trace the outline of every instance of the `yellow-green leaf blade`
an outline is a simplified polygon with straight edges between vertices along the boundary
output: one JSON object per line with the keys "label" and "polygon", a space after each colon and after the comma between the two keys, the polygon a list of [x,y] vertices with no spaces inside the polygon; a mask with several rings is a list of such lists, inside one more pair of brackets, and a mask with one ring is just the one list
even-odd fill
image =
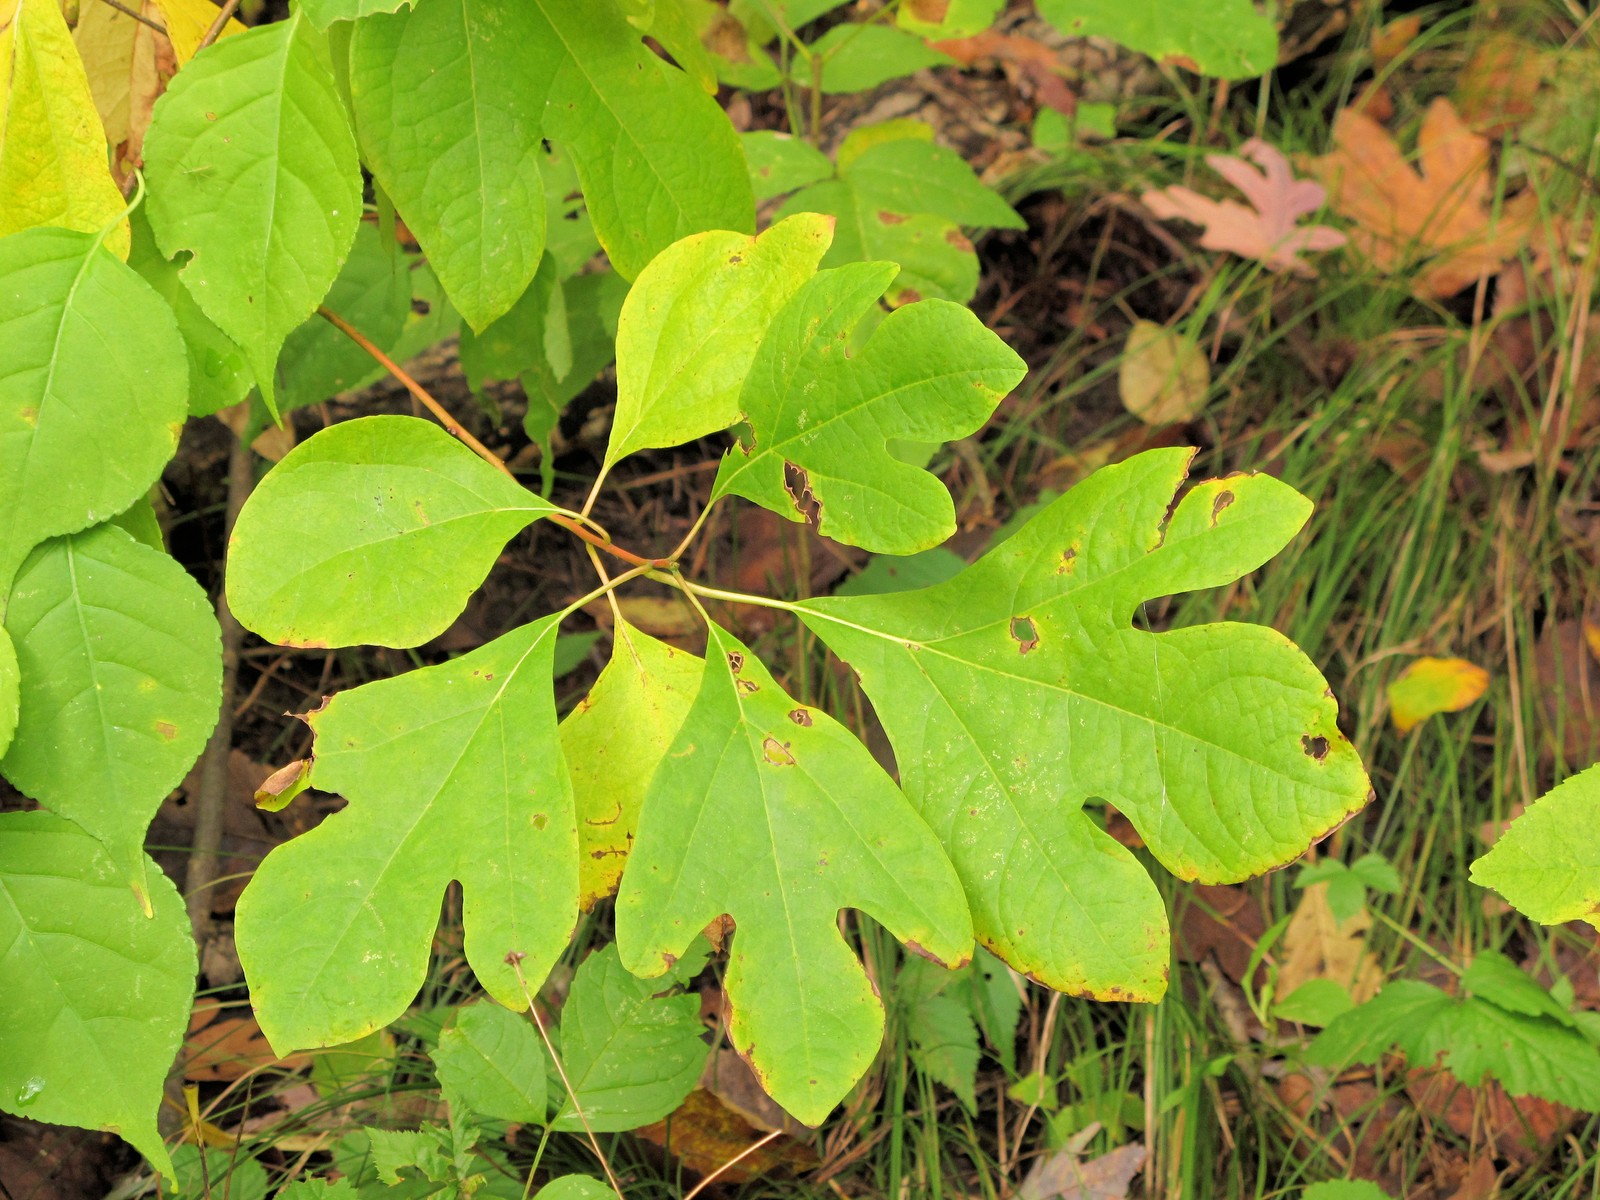
{"label": "yellow-green leaf blade", "polygon": [[885,925],[894,936],[947,963],[963,962],[971,953],[971,926],[954,873],[937,843],[863,745],[833,719],[788,697],[754,656],[728,633],[712,627],[703,680],[692,709],[652,781],[617,904],[618,944],[624,966],[647,977],[665,973],[707,923],[726,913],[736,924],[725,983],[733,1014],[729,1033],[775,1100],[804,1122],[819,1123],[867,1068],[879,1048],[884,1022],[882,1005],[835,923],[840,908],[858,908]]}
{"label": "yellow-green leaf blade", "polygon": [[433,423],[405,416],[373,416],[329,426],[293,450],[263,480],[242,509],[230,540],[228,598],[241,624],[280,644],[413,646],[437,636],[457,617],[509,538],[553,507],[492,467]]}
{"label": "yellow-green leaf blade", "polygon": [[518,629],[456,660],[343,692],[308,718],[316,735],[312,786],[343,794],[349,806],[267,856],[238,905],[237,940],[261,1028],[277,1050],[341,1044],[380,1028],[400,1016],[422,986],[444,889],[452,879],[463,886],[466,959],[489,994],[509,1009],[527,1008],[517,969],[535,990],[566,946],[576,918],[577,839],[570,783],[560,751],[551,681],[558,617],[548,617]]}

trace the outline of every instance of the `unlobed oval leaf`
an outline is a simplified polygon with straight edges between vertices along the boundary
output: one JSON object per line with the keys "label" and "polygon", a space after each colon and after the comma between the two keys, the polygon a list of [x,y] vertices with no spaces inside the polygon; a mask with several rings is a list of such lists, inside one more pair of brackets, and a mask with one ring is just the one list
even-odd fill
{"label": "unlobed oval leaf", "polygon": [[545,247],[545,198],[540,176],[540,135],[549,88],[562,58],[562,48],[547,37],[547,27],[532,3],[504,4],[494,0],[431,0],[390,15],[367,16],[355,26],[350,49],[350,97],[366,162],[418,240],[454,305],[477,331],[512,307],[532,279]]}
{"label": "unlobed oval leaf", "polygon": [[[0,236],[39,226],[61,226],[87,233],[100,234],[126,207],[108,169],[106,137],[83,66],[57,0],[13,0],[0,23],[0,198]],[[107,240],[118,257],[126,257],[129,242],[126,221],[120,221]]]}
{"label": "unlobed oval leaf", "polygon": [[798,214],[754,237],[719,230],[683,239],[661,253],[638,278],[622,306],[616,342],[618,401],[605,461],[608,467],[635,450],[677,445],[728,427],[739,418],[739,395],[770,322],[813,272],[830,244],[832,221],[814,214]]}
{"label": "unlobed oval leaf", "polygon": [[1131,624],[1140,604],[1160,596],[1228,583],[1270,558],[1307,520],[1310,502],[1267,475],[1209,481],[1192,488],[1166,519],[1191,451],[1154,450],[1094,474],[950,582],[917,591],[811,600],[800,606],[805,623],[856,670],[890,737],[907,794],[950,852],[971,901],[979,939],[1016,968],[1055,988],[1107,998],[1156,999],[1164,989],[1168,953],[1165,909],[1141,866],[1080,811],[1084,799],[1102,796],[1128,817],[1160,862],[1182,877],[1211,882],[1237,880],[1288,862],[1370,799],[1368,782],[1355,751],[1337,728],[1337,707],[1315,667],[1281,634],[1248,624],[1216,624],[1150,634]]}
{"label": "unlobed oval leaf", "polygon": [[1500,893],[1513,906],[1537,922],[1554,925],[1580,919],[1600,928],[1600,767],[1593,767],[1561,783],[1513,820],[1488,853],[1471,865],[1471,881]]}
{"label": "unlobed oval leaf", "polygon": [[576,919],[577,839],[570,781],[560,752],[551,679],[559,613],[521,627],[456,660],[343,692],[307,717],[316,735],[312,785],[345,796],[349,806],[267,856],[238,904],[237,941],[260,1026],[276,1050],[342,1044],[400,1017],[424,980],[443,893],[452,879],[462,884],[466,959],[489,994],[508,1008],[526,1009],[529,989],[536,989],[566,946]]}
{"label": "unlobed oval leaf", "polygon": [[38,546],[19,571],[11,588],[4,624],[15,645],[22,680],[16,736],[0,762],[0,772],[18,789],[100,839],[112,860],[145,899],[144,833],[157,808],[198,757],[216,721],[221,691],[220,633],[208,597],[176,561],[112,525],[103,525]]}
{"label": "unlobed oval leaf", "polygon": [[897,272],[893,264],[869,262],[821,272],[804,283],[772,321],[748,372],[740,402],[752,444],[729,452],[719,470],[712,497],[737,493],[795,522],[811,521],[827,536],[881,553],[909,554],[934,547],[955,532],[955,507],[944,485],[931,474],[892,455],[890,441],[941,442],[974,433],[1025,374],[1027,366],[965,307],[944,301],[926,301],[897,309],[882,322],[852,355],[851,339]]}
{"label": "unlobed oval leaf", "polygon": [[173,885],[150,863],[152,914],[147,917],[125,885],[123,867],[112,863],[96,840],[72,823],[44,812],[9,812],[0,818],[0,1109],[36,1120],[115,1130],[171,1179],[174,1171],[156,1124],[164,1082],[187,1028],[197,957],[184,904]]}
{"label": "unlobed oval leaf", "polygon": [[272,409],[274,369],[284,338],[311,314],[329,290],[351,246],[361,214],[361,180],[355,142],[322,38],[297,9],[287,20],[260,26],[206,48],[178,74],[156,108],[145,146],[150,220],[160,249],[169,259],[190,252],[180,276],[205,313],[244,350],[267,405]]}
{"label": "unlobed oval leaf", "polygon": [[453,1104],[459,1101],[479,1115],[500,1120],[542,1124],[547,1118],[547,1058],[538,1035],[526,1017],[493,1002],[482,1002],[460,1007],[450,1025],[442,1031],[437,1047],[430,1052],[440,1083]]}
{"label": "unlobed oval leaf", "polygon": [[971,927],[958,882],[938,844],[864,746],[832,718],[787,696],[753,654],[729,634],[713,626],[701,685],[693,706],[652,780],[617,903],[618,945],[625,967],[646,977],[663,974],[706,925],[725,913],[736,923],[725,984],[732,1011],[729,1034],[774,1099],[805,1123],[818,1124],[861,1076],[878,1051],[884,1024],[882,1004],[836,925],[840,908],[859,908],[922,952],[950,964],[966,961],[971,952]]}
{"label": "unlobed oval leaf", "polygon": [[655,769],[671,745],[696,696],[704,668],[702,659],[661,642],[619,619],[615,627],[612,657],[585,699],[561,722],[562,747],[570,768],[578,817],[580,906],[586,910],[616,891],[636,832],[640,808]]}
{"label": "unlobed oval leaf", "polygon": [[290,452],[261,482],[240,512],[230,542],[227,583],[229,604],[242,625],[279,644],[330,646],[365,644],[411,647],[440,634],[461,611],[510,537],[554,507],[483,461],[439,427],[415,417],[374,415],[327,427]]}
{"label": "unlobed oval leaf", "polygon": [[135,272],[97,245],[95,236],[61,229],[36,229],[0,239],[0,342],[6,346],[6,369],[0,373],[0,592],[32,547],[49,537],[79,530],[123,511],[150,488],[175,449],[185,416],[188,375],[183,345],[169,308]]}
{"label": "unlobed oval leaf", "polygon": [[1276,65],[1279,39],[1272,17],[1247,0],[1039,0],[1039,15],[1069,37],[1105,37],[1158,60],[1175,62],[1199,72],[1227,79],[1239,79],[1264,74]]}

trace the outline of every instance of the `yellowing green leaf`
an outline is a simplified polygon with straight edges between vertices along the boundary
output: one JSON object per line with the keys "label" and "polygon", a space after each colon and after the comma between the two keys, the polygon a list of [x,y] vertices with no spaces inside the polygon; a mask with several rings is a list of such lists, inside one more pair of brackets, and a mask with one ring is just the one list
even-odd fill
{"label": "yellowing green leaf", "polygon": [[1461,711],[1477,701],[1487,689],[1490,677],[1484,669],[1462,659],[1424,657],[1412,661],[1387,687],[1391,718],[1398,732],[1406,734],[1425,719],[1438,714]]}
{"label": "yellowing green leaf", "polygon": [[349,805],[309,832],[272,850],[237,906],[237,942],[261,1028],[276,1050],[346,1043],[399,1018],[423,984],[444,889],[454,879],[462,885],[466,960],[488,993],[506,1007],[522,1011],[528,1002],[517,972],[536,990],[566,946],[576,920],[577,838],[571,788],[559,744],[551,681],[559,614],[521,627],[458,659],[341,693],[307,718],[316,735],[312,786],[344,795]]}
{"label": "yellowing green leaf", "polygon": [[638,975],[664,974],[706,925],[725,913],[736,923],[725,981],[731,1011],[729,1035],[774,1099],[803,1122],[818,1124],[865,1071],[878,1051],[884,1024],[882,1004],[836,925],[840,908],[857,908],[884,924],[897,938],[944,962],[963,963],[971,954],[971,928],[957,881],[938,845],[864,746],[826,713],[791,700],[749,650],[720,628],[711,627],[702,683],[692,708],[652,780],[617,903],[618,946],[625,966]]}
{"label": "yellowing green leaf", "polygon": [[1139,862],[1081,811],[1084,799],[1102,796],[1130,820],[1158,860],[1179,876],[1209,882],[1237,880],[1286,863],[1368,801],[1369,784],[1354,750],[1338,729],[1336,706],[1316,668],[1279,633],[1249,624],[1215,624],[1150,634],[1131,623],[1144,601],[1231,582],[1268,559],[1303,525],[1311,505],[1286,485],[1264,475],[1201,482],[1171,508],[1192,451],[1154,450],[1093,474],[952,580],[918,591],[809,600],[799,607],[806,624],[856,670],[890,738],[906,793],[949,852],[968,894],[979,939],[1012,966],[1059,990],[1120,999],[1155,999],[1164,991],[1169,953],[1165,905]]}
{"label": "yellowing green leaf", "polygon": [[815,270],[828,245],[831,222],[811,213],[780,222],[756,238],[720,230],[683,239],[658,256],[636,281],[623,306],[617,336],[618,401],[606,461],[608,467],[635,450],[680,444],[733,425],[740,415],[739,395],[768,324],[787,300]]}
{"label": "yellowing green leaf", "polygon": [[286,645],[417,645],[443,632],[484,579],[506,541],[553,506],[493,468],[435,424],[407,416],[373,416],[329,426],[291,451],[254,491],[240,513],[231,538],[227,582],[229,603],[239,622],[267,639]]}
{"label": "yellowing green leaf", "polygon": [[[87,233],[100,233],[126,205],[109,172],[106,137],[86,75],[57,0],[0,0],[0,198],[0,236],[39,226],[61,226]],[[126,258],[129,234],[124,220],[110,232],[106,244],[119,257]]]}
{"label": "yellowing green leaf", "polygon": [[182,780],[204,745],[217,718],[221,684],[220,633],[208,598],[178,562],[109,524],[38,546],[16,575],[7,602],[5,624],[15,647],[22,679],[16,736],[0,762],[0,772],[18,789],[102,840],[111,861],[145,897],[144,831],[167,793]]}
{"label": "yellowing green leaf", "polygon": [[273,384],[276,361],[284,339],[314,311],[334,281],[353,241],[361,213],[361,179],[354,138],[333,74],[325,41],[297,12],[284,21],[263,25],[215,44],[180,71],[157,106],[145,147],[150,222],[161,250],[169,259],[190,252],[180,276],[202,309],[243,350],[268,408],[275,413]]}
{"label": "yellowing green leaf", "polygon": [[0,590],[32,547],[49,537],[78,530],[122,512],[149,489],[174,451],[185,415],[188,376],[183,347],[170,311],[155,292],[132,270],[97,245],[93,235],[43,227],[0,239],[0,343],[6,347],[6,368],[0,372]]}
{"label": "yellowing green leaf", "polygon": [[0,1110],[36,1120],[115,1130],[170,1178],[174,1172],[156,1122],[164,1081],[185,1035],[197,959],[184,903],[169,880],[150,862],[152,914],[147,917],[98,843],[74,824],[42,811],[0,814]]}
{"label": "yellowing green leaf", "polygon": [[1159,426],[1192,420],[1199,415],[1207,403],[1210,384],[1210,366],[1201,348],[1177,330],[1140,319],[1130,329],[1119,366],[1118,391],[1125,408],[1147,425]]}
{"label": "yellowing green leaf", "polygon": [[1026,365],[965,307],[934,299],[896,309],[852,353],[851,342],[897,273],[893,263],[865,263],[820,272],[805,283],[771,321],[746,378],[739,403],[751,431],[750,444],[729,452],[719,469],[712,495],[739,494],[795,522],[812,521],[824,535],[877,552],[905,555],[934,547],[955,532],[955,507],[944,485],[930,473],[891,454],[890,440],[941,442],[969,435],[983,425],[1003,396],[1025,375]]}
{"label": "yellowing green leaf", "polygon": [[587,696],[561,724],[562,748],[570,767],[578,815],[580,906],[586,910],[615,892],[635,837],[640,809],[654,771],[682,725],[700,685],[703,662],[695,656],[652,638],[622,620],[615,627],[612,658]]}
{"label": "yellowing green leaf", "polygon": [[1557,786],[1514,819],[1489,852],[1471,864],[1472,882],[1495,890],[1520,911],[1539,923],[1557,924],[1580,919],[1600,928],[1600,768],[1592,767]]}

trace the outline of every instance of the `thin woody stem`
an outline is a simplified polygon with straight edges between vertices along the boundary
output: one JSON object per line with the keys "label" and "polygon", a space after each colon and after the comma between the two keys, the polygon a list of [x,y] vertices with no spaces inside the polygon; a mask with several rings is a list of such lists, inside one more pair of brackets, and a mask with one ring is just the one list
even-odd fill
{"label": "thin woody stem", "polygon": [[219,12],[202,38],[197,48],[196,53],[215,43],[228,23],[233,17],[239,6],[240,0],[228,0],[221,7]]}
{"label": "thin woody stem", "polygon": [[159,33],[166,35],[168,31],[163,25],[151,19],[140,12],[116,0],[101,0],[101,2],[121,13]]}
{"label": "thin woody stem", "polygon": [[[392,375],[455,437],[491,466],[511,478],[516,478],[504,461],[455,420],[448,410],[405,370],[344,318],[324,306],[319,306],[317,313],[351,339]],[[564,528],[592,546],[604,551],[636,567],[669,569],[673,560],[640,556],[613,543],[609,537],[585,527],[586,513],[578,519],[554,512],[547,519]]]}

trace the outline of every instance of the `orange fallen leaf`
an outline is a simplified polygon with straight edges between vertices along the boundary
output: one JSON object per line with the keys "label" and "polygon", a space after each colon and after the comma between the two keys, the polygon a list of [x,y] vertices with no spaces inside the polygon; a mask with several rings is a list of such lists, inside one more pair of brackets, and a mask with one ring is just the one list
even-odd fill
{"label": "orange fallen leaf", "polygon": [[1207,249],[1231,252],[1263,263],[1272,270],[1292,272],[1309,277],[1316,273],[1300,256],[1302,252],[1331,250],[1346,244],[1346,235],[1325,226],[1298,226],[1299,219],[1320,209],[1326,200],[1325,188],[1315,181],[1294,179],[1288,159],[1276,148],[1258,139],[1249,139],[1240,148],[1240,156],[1207,155],[1207,163],[1250,200],[1249,208],[1232,200],[1214,201],[1180,185],[1144,193],[1142,201],[1159,219],[1182,219],[1206,227],[1200,244]]}
{"label": "orange fallen leaf", "polygon": [[311,1064],[311,1055],[301,1053],[279,1058],[271,1049],[253,1016],[222,1016],[222,1007],[196,1008],[191,1018],[190,1031],[184,1045],[183,1078],[190,1081],[231,1081],[264,1067],[292,1073]]}
{"label": "orange fallen leaf", "polygon": [[1398,732],[1407,733],[1422,721],[1436,714],[1460,711],[1478,700],[1488,688],[1489,675],[1484,669],[1462,659],[1422,657],[1409,664],[1387,687],[1391,718]]}
{"label": "orange fallen leaf", "polygon": [[1541,47],[1510,34],[1495,31],[1489,33],[1476,49],[1464,69],[1456,90],[1461,118],[1471,128],[1487,136],[1496,136],[1520,124],[1537,111],[1536,98],[1549,69],[1548,57]]}
{"label": "orange fallen leaf", "polygon": [[1439,98],[1428,107],[1418,137],[1419,170],[1409,163],[1391,134],[1365,113],[1344,109],[1336,116],[1333,127],[1334,151],[1310,161],[1307,169],[1327,186],[1333,209],[1353,222],[1352,244],[1382,273],[1401,273],[1423,264],[1409,283],[1413,292],[1423,298],[1446,298],[1494,272],[1528,240],[1537,215],[1536,199],[1526,192],[1494,207],[1494,181],[1489,170],[1489,141],[1467,128],[1448,99]]}

